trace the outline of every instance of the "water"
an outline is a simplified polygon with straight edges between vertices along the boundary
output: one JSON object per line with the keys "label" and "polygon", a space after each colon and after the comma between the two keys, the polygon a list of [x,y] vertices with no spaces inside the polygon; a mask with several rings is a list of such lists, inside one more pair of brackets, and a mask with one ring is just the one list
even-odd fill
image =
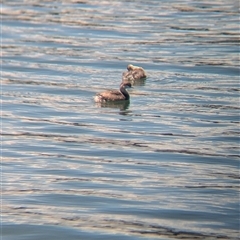
{"label": "water", "polygon": [[[237,239],[239,235],[239,45],[239,2],[218,0],[211,3],[207,1],[129,1],[71,1],[3,0],[2,7],[1,37],[2,43],[2,67],[1,71],[2,101],[2,224],[1,236],[3,240],[22,239],[207,239]],[[129,63],[141,66],[146,70],[149,78],[136,84],[129,90],[131,103],[100,105],[93,102],[93,97],[96,93],[109,88],[118,88],[122,73]]]}

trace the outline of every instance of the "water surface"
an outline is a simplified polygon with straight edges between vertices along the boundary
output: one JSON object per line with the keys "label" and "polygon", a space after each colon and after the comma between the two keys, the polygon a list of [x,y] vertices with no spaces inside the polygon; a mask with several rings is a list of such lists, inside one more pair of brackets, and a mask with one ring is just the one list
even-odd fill
{"label": "water surface", "polygon": [[[2,66],[1,70],[2,120],[2,234],[3,240],[20,239],[192,239],[237,239],[239,235],[239,34],[239,1],[180,1],[118,1],[40,1],[4,0],[2,4]],[[118,89],[122,74],[129,63],[141,66],[147,71],[147,80],[138,82],[129,91],[131,98],[129,103],[100,105],[93,102],[93,95],[108,88]]]}

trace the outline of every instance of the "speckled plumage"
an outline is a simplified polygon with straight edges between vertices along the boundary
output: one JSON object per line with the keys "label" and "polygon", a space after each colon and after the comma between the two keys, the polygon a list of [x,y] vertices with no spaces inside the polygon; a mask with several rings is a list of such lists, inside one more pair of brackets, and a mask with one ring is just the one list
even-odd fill
{"label": "speckled plumage", "polygon": [[127,68],[129,70],[125,72],[123,72],[122,77],[122,81],[124,82],[131,81],[131,82],[146,78],[147,77],[145,72],[143,68],[141,67],[135,66],[131,64],[129,64]]}
{"label": "speckled plumage", "polygon": [[94,97],[94,101],[97,102],[103,102],[114,101],[118,101],[129,100],[130,97],[128,93],[125,88],[127,87],[131,87],[131,84],[129,83],[122,83],[119,90],[109,90],[99,93]]}

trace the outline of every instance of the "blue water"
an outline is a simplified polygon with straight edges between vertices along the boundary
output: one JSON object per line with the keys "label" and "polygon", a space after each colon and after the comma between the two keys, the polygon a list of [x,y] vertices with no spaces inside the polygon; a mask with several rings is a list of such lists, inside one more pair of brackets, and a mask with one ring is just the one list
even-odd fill
{"label": "blue water", "polygon": [[[2,164],[1,173],[2,203],[1,236],[3,240],[22,239],[165,239],[239,239],[239,29],[239,1],[218,1],[211,2],[205,1],[119,1],[40,1],[4,0],[2,4],[1,33],[2,56],[1,75],[1,118]],[[148,75],[147,80],[138,82],[129,91],[130,103],[107,104],[103,105],[94,103],[93,98],[96,93],[108,89],[119,89],[122,73],[129,63],[143,67]]]}

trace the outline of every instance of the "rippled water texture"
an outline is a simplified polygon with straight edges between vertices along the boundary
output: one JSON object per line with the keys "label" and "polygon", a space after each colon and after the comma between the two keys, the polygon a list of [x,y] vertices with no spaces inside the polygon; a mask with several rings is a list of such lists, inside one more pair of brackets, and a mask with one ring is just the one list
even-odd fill
{"label": "rippled water texture", "polygon": [[[2,236],[4,240],[23,239],[35,240],[39,239],[136,239],[238,239],[239,232],[239,1],[201,1],[187,0],[183,1],[125,0],[97,1],[3,0],[1,12],[2,66],[1,70],[2,102]],[[98,92],[111,88],[118,89],[122,74],[129,63],[141,66],[147,71],[147,80],[136,82],[130,91],[130,103],[107,104],[103,105],[94,103],[93,96]]]}

